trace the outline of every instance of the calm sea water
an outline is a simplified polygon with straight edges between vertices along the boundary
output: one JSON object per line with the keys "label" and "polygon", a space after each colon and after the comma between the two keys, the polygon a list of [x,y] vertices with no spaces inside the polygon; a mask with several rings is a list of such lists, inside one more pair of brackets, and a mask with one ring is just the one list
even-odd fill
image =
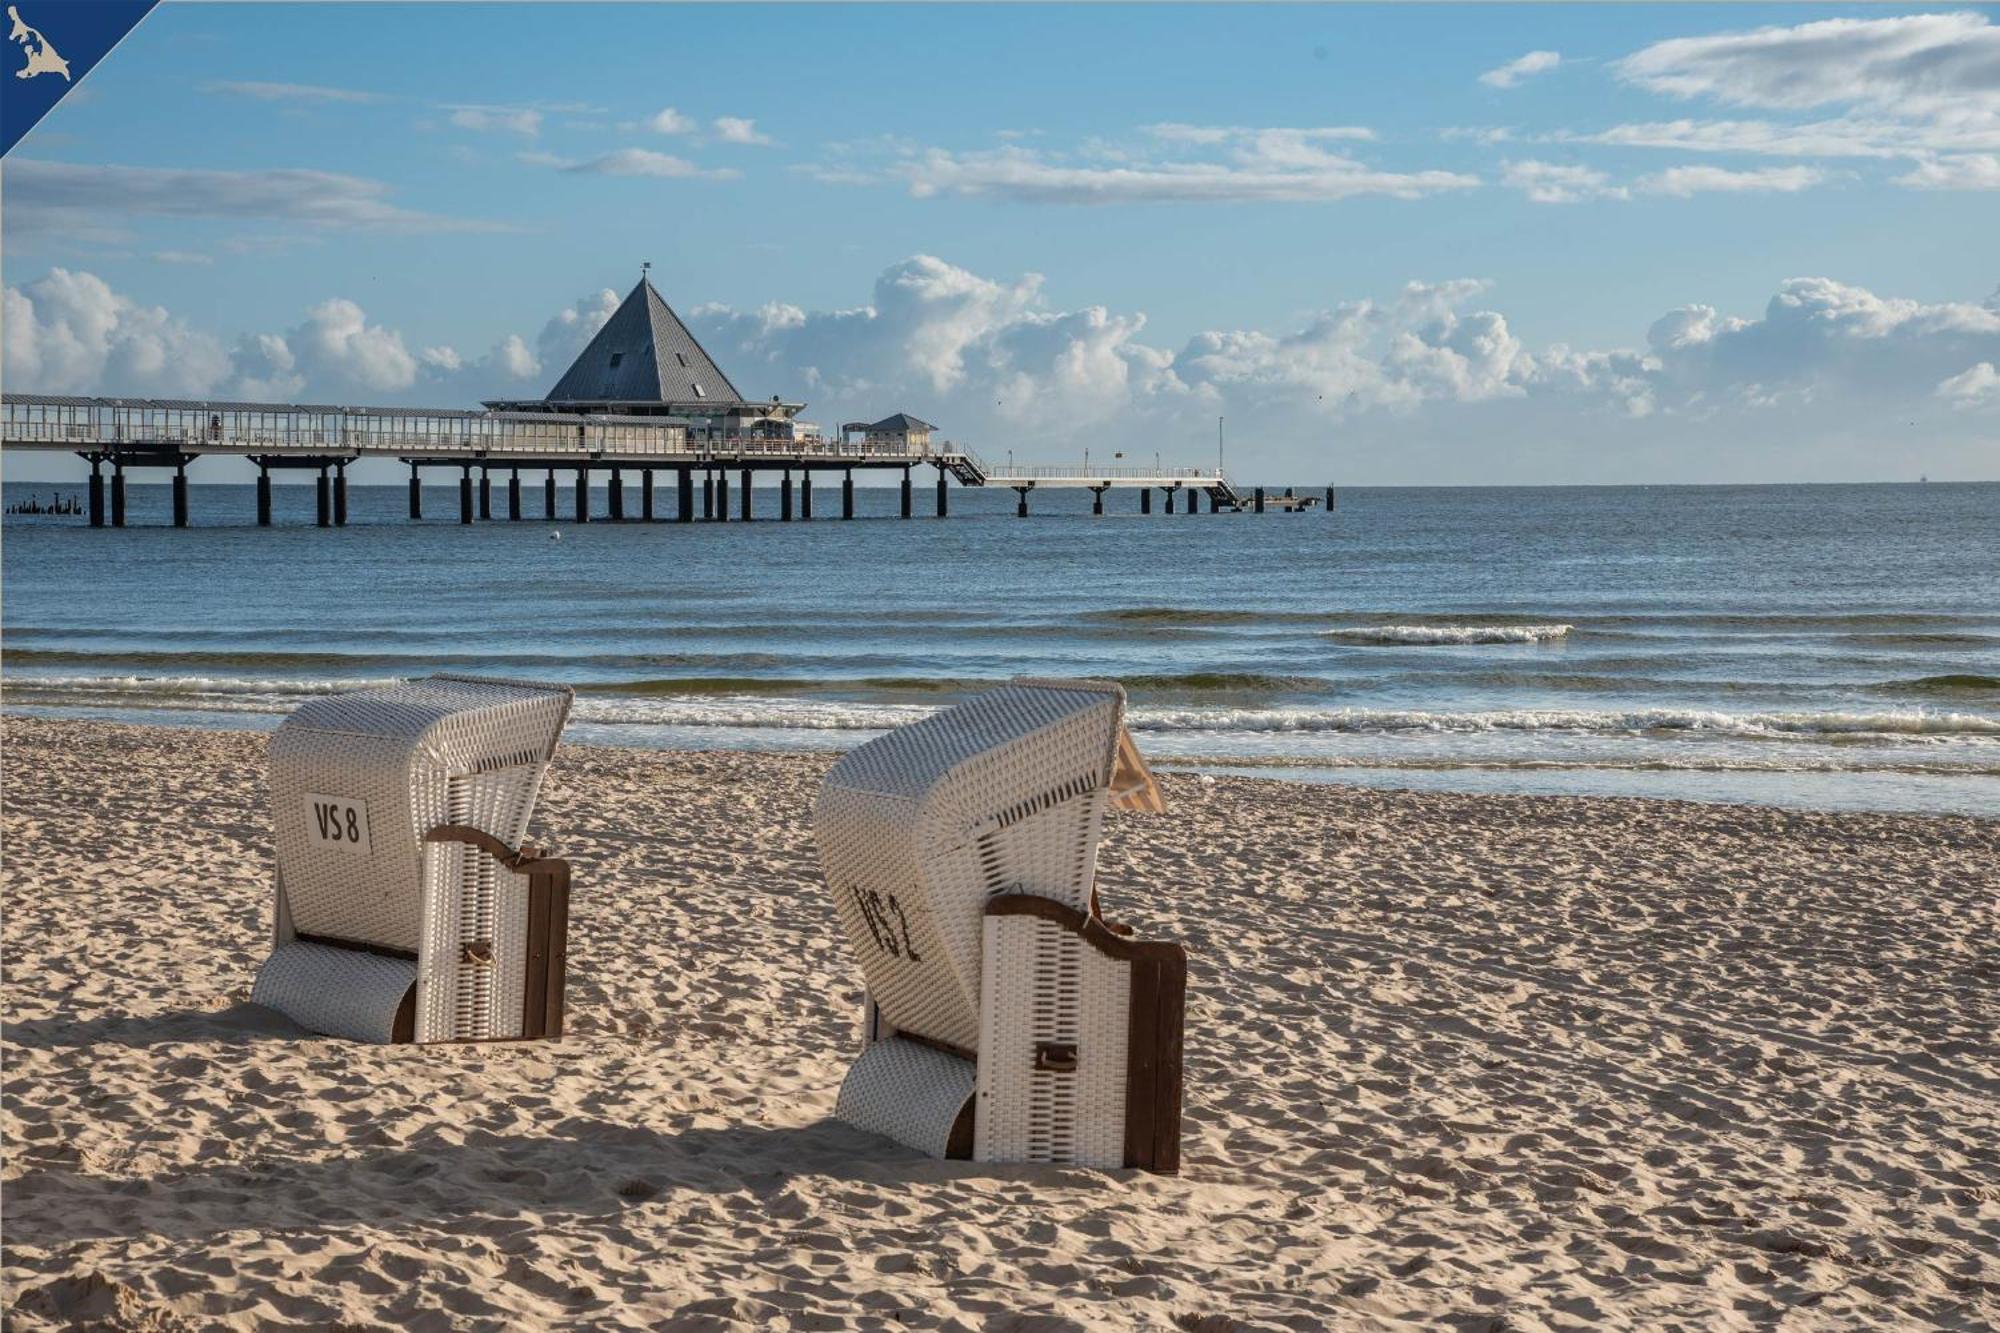
{"label": "calm sea water", "polygon": [[[271,725],[304,695],[445,669],[557,679],[580,688],[573,739],[666,747],[845,748],[985,682],[1018,674],[1111,676],[1126,683],[1141,744],[1157,761],[1392,785],[1679,796],[1813,806],[2000,812],[2000,484],[1866,486],[1344,490],[1334,513],[1138,516],[1135,492],[1112,491],[1108,516],[1092,519],[1087,493],[1037,493],[1032,519],[1014,518],[1012,492],[952,492],[953,519],[898,521],[894,491],[860,491],[862,519],[681,525],[456,522],[456,487],[427,492],[427,523],[407,523],[403,487],[355,488],[348,529],[315,529],[310,488],[278,487],[280,527],[257,530],[251,487],[194,487],[194,529],[168,529],[166,487],[133,487],[131,529],[90,531],[79,519],[7,517],[4,553],[5,704],[13,710],[225,725]],[[759,491],[759,515],[777,514],[776,492]],[[9,502],[50,488],[8,484]]]}

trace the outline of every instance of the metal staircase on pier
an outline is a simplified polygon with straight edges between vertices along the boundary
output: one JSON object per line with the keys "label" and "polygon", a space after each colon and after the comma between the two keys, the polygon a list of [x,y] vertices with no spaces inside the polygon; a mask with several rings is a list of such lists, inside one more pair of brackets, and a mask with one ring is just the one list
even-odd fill
{"label": "metal staircase on pier", "polygon": [[942,455],[940,461],[961,485],[979,487],[986,485],[990,471],[978,455],[966,448]]}

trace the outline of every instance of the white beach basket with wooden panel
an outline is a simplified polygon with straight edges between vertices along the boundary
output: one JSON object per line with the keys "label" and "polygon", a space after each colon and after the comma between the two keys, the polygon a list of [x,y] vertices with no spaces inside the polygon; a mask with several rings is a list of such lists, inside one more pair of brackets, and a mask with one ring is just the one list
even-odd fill
{"label": "white beach basket with wooden panel", "polygon": [[520,847],[545,770],[572,705],[571,689],[534,683],[442,675],[309,701],[282,723],[269,744],[277,858],[274,950],[260,971],[251,997],[313,1031],[365,1041],[477,1041],[560,1036],[563,1018],[569,867]]}
{"label": "white beach basket with wooden panel", "polygon": [[1180,944],[1135,941],[1100,918],[1094,888],[1096,850],[1107,806],[1159,810],[1159,793],[1123,726],[1124,690],[1105,682],[1019,680],[872,741],[849,753],[829,772],[815,807],[815,829],[826,877],[867,983],[862,1051],[843,1082],[836,1109],[840,1118],[938,1157],[1178,1170],[1185,954]]}

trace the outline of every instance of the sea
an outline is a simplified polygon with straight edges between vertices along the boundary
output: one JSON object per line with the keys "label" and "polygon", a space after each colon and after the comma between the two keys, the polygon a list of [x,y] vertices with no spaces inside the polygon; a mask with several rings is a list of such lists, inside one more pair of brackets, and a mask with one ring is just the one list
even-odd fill
{"label": "sea", "polygon": [[[193,527],[172,529],[167,486],[132,485],[129,528],[91,530],[82,518],[7,515],[0,557],[0,705],[15,713],[267,729],[304,698],[443,670],[560,681],[577,687],[572,741],[666,748],[838,751],[1014,675],[1111,677],[1126,685],[1136,740],[1157,766],[1377,786],[1487,792],[1615,795],[2000,816],[2000,484],[1931,484],[1506,488],[1342,488],[1329,511],[1140,515],[1136,490],[1112,490],[1098,518],[1085,491],[1037,490],[1023,519],[1011,491],[952,489],[950,519],[935,520],[928,485],[905,522],[894,489],[860,488],[856,520],[839,520],[837,487],[820,486],[815,520],[779,523],[777,489],[759,486],[753,523],[458,521],[456,485],[426,488],[426,521],[409,521],[405,485],[353,487],[347,528],[316,528],[311,487],[278,485],[276,527],[257,529],[252,486],[192,486]],[[7,504],[82,487],[7,483]],[[538,474],[524,489],[529,514],[542,513]]]}

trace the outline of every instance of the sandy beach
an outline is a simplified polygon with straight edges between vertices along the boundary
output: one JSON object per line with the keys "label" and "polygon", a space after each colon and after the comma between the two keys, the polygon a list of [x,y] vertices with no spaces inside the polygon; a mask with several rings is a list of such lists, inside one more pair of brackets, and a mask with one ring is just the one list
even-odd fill
{"label": "sandy beach", "polygon": [[858,983],[817,874],[807,812],[826,757],[562,748],[537,816],[537,841],[576,865],[568,1034],[559,1044],[377,1048],[305,1036],[246,999],[268,940],[271,889],[263,735],[10,718],[6,725],[4,1305],[8,1327],[484,1327],[1144,1329],[1990,1327],[2000,1320],[1999,822],[1622,800],[1422,794],[1166,775],[1167,817],[1114,816],[1099,879],[1107,911],[1191,952],[1184,1171],[1180,1177],[934,1162],[829,1119],[855,1036]]}

